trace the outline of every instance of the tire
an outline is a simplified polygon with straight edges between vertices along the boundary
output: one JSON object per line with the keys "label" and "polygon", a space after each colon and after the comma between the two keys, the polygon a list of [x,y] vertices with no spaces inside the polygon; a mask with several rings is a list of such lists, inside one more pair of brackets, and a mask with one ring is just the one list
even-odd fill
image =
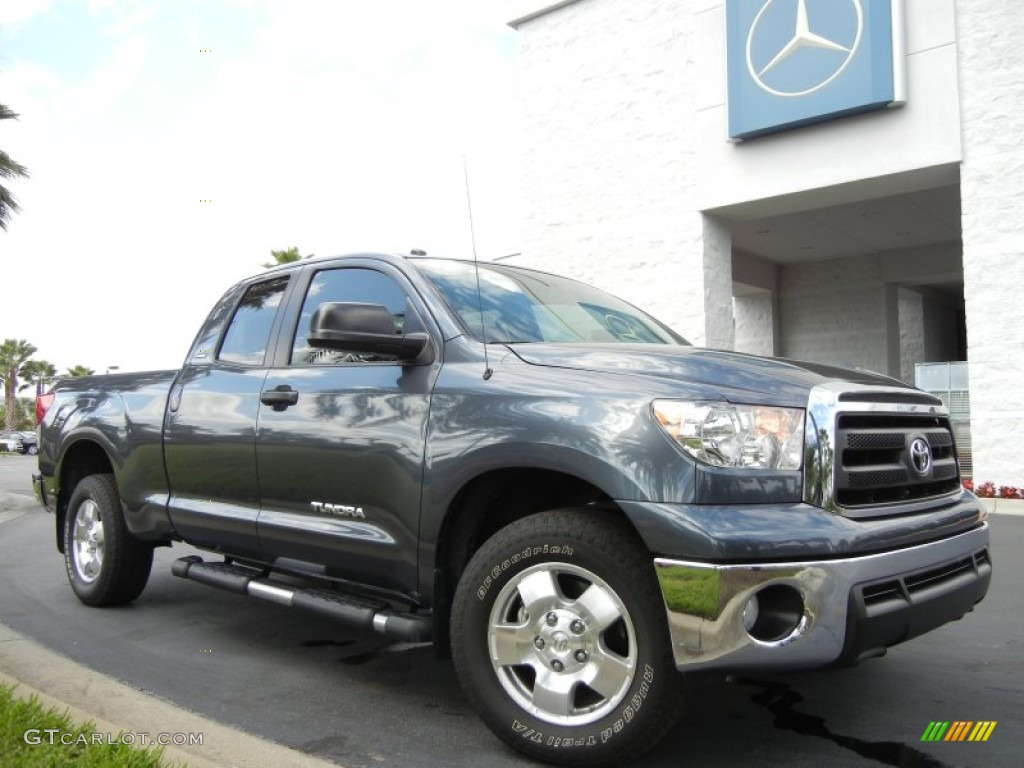
{"label": "tire", "polygon": [[511,746],[535,759],[565,765],[595,765],[630,761],[656,744],[677,719],[682,679],[674,664],[664,605],[650,555],[628,523],[605,510],[553,510],[524,518],[499,531],[476,552],[461,578],[454,597],[451,624],[452,653],[455,668],[465,693],[490,729]]}
{"label": "tire", "polygon": [[139,596],[147,583],[152,565],[153,547],[135,537],[127,530],[116,485],[112,474],[86,476],[76,486],[71,496],[64,524],[65,566],[72,590],[83,603],[93,606],[109,606],[127,603]]}
{"label": "tire", "polygon": [[35,445],[30,445],[25,449],[25,453],[29,455],[36,455],[38,452],[38,447]]}

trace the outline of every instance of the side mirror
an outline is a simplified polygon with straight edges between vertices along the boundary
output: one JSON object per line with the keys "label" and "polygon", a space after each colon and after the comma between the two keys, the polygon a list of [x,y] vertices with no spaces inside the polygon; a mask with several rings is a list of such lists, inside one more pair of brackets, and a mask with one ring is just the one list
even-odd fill
{"label": "side mirror", "polygon": [[401,362],[430,363],[433,356],[429,354],[429,335],[422,332],[403,334],[397,330],[391,313],[382,305],[344,302],[331,302],[320,305],[312,316],[307,341],[311,347],[380,354],[393,355]]}

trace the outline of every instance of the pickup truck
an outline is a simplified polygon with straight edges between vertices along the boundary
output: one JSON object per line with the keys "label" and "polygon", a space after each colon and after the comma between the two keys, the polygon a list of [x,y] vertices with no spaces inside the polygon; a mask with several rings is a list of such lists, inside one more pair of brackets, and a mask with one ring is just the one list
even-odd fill
{"label": "pickup truck", "polygon": [[36,403],[41,424],[36,494],[55,517],[55,535],[74,594],[89,606],[121,604],[139,597],[150,574],[154,547],[183,542],[210,554],[174,560],[174,575],[328,617],[400,642],[433,642],[452,662],[469,701],[499,738],[536,759],[568,765],[620,763],[640,755],[673,726],[688,670],[776,670],[853,664],[968,613],[986,594],[992,573],[986,512],[961,482],[949,416],[939,399],[877,374],[693,347],[665,325],[615,297],[564,277],[498,264],[367,254],[289,264],[239,282],[214,306],[178,370],[65,379]]}

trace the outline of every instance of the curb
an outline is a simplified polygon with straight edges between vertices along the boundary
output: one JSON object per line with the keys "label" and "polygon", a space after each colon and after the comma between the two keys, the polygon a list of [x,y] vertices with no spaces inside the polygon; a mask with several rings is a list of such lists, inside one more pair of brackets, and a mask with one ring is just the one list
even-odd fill
{"label": "curb", "polygon": [[191,768],[217,768],[225,766],[243,768],[338,768],[339,764],[326,761],[217,722],[140,691],[58,654],[0,623],[0,682],[15,686],[14,696],[25,699],[35,694],[43,705],[62,711],[67,710],[76,725],[93,720],[96,733],[114,740],[119,733],[148,734],[151,740],[158,734],[202,734],[202,745],[164,746],[164,760],[169,765],[186,764]]}
{"label": "curb", "polygon": [[1024,517],[1024,500],[1020,499],[986,498],[979,497],[979,500],[985,508],[990,514],[998,514]]}
{"label": "curb", "polygon": [[12,492],[0,489],[0,514],[9,515],[9,518],[0,518],[0,522],[20,515],[35,509],[42,511],[43,509],[42,505],[31,495]]}

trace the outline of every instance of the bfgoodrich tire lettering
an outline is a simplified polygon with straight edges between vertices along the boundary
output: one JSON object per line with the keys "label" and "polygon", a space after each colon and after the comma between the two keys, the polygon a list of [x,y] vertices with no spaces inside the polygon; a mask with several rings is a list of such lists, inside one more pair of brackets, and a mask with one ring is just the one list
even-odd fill
{"label": "bfgoodrich tire lettering", "polygon": [[112,474],[86,476],[76,486],[70,499],[64,525],[65,564],[70,584],[77,597],[84,603],[94,606],[118,605],[134,600],[143,590],[150,574],[153,554],[152,547],[132,536],[125,526],[119,495]]}
{"label": "bfgoodrich tire lettering", "polygon": [[489,728],[509,744],[537,759],[568,765],[612,763],[634,758],[654,745],[673,724],[678,710],[680,678],[673,661],[663,605],[650,556],[626,522],[607,511],[592,509],[548,511],[516,522],[489,539],[474,556],[462,576],[454,599],[451,632],[454,664],[463,687]]}

